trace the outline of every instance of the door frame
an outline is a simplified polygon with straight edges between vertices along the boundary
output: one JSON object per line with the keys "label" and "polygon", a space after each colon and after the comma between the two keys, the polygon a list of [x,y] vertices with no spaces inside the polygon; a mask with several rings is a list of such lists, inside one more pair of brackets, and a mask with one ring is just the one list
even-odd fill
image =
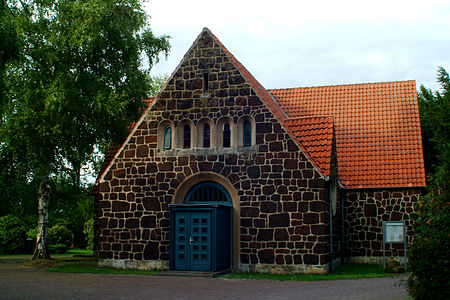
{"label": "door frame", "polygon": [[175,191],[172,204],[183,204],[189,190],[196,184],[206,181],[212,181],[217,183],[227,190],[231,198],[232,206],[232,251],[231,255],[232,261],[232,269],[240,269],[240,199],[237,191],[229,180],[223,176],[212,172],[202,172],[190,176],[181,183]]}

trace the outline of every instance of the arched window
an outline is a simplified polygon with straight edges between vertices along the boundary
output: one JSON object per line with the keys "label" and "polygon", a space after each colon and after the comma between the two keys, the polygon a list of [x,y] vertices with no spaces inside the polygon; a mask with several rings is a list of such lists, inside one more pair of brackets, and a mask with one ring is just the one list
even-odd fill
{"label": "arched window", "polygon": [[205,181],[207,182],[202,182],[192,187],[188,192],[185,198],[184,203],[218,203],[232,206],[232,201],[230,196],[227,190],[221,185],[215,182],[209,181]]}
{"label": "arched window", "polygon": [[252,127],[250,121],[246,120],[245,120],[243,124],[243,145],[244,147],[248,147],[251,146],[252,140]]}
{"label": "arched window", "polygon": [[210,148],[210,144],[211,139],[210,132],[210,125],[207,123],[204,124],[203,137],[203,147],[206,148]]}
{"label": "arched window", "polygon": [[166,126],[164,130],[164,140],[163,149],[166,150],[171,149],[172,145],[172,131],[171,126]]}
{"label": "arched window", "polygon": [[191,148],[191,128],[189,124],[185,124],[183,130],[183,147],[184,149],[188,149]]}
{"label": "arched window", "polygon": [[226,148],[230,147],[231,143],[231,132],[230,125],[227,123],[225,123],[223,129],[223,147],[227,147]]}

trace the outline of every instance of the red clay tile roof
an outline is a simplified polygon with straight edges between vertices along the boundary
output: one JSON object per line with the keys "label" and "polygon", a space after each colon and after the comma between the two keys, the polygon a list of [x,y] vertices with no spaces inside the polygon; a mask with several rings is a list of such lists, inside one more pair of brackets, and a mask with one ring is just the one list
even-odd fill
{"label": "red clay tile roof", "polygon": [[316,163],[321,172],[325,177],[330,175],[331,158],[332,154],[333,132],[334,128],[333,121],[333,117],[301,117],[299,118],[293,118],[285,120],[286,124],[293,133],[295,138],[299,140],[304,146],[311,157]]}
{"label": "red clay tile roof", "polygon": [[425,178],[420,126],[415,81],[405,81],[401,82],[393,82],[361,84],[269,90],[286,113],[291,117],[298,117],[330,115],[334,117],[339,177],[345,188],[414,187],[425,186]]}

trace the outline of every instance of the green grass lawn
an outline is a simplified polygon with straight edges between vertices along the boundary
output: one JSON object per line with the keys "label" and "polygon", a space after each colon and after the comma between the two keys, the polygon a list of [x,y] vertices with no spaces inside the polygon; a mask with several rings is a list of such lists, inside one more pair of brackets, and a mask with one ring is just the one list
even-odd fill
{"label": "green grass lawn", "polygon": [[122,274],[145,275],[152,275],[156,272],[152,270],[146,271],[148,270],[132,270],[122,269],[106,268],[98,267],[96,259],[82,259],[82,260],[75,262],[70,263],[66,263],[48,268],[46,271],[49,272],[75,273],[105,274]]}
{"label": "green grass lawn", "polygon": [[[376,265],[341,265],[332,272],[328,274],[273,274],[251,273],[236,273],[222,276],[222,278],[233,279],[251,279],[255,280],[306,281],[331,280],[356,279],[394,276],[397,274],[388,273],[383,270],[382,266]],[[78,261],[66,261],[65,263],[51,267],[46,271],[51,272],[80,273],[107,274],[123,274],[146,275],[154,275],[158,271],[150,271],[128,270],[108,268],[102,268],[97,266],[97,262],[93,259],[83,259]]]}
{"label": "green grass lawn", "polygon": [[394,276],[398,274],[389,273],[385,272],[382,266],[376,265],[365,265],[350,264],[346,265],[341,265],[328,274],[275,274],[253,273],[247,272],[230,274],[224,276],[225,278],[236,279],[250,279],[259,280],[302,281],[334,280],[350,279],[373,278],[377,277]]}
{"label": "green grass lawn", "polygon": [[80,255],[93,255],[93,250],[81,249],[69,249],[66,253],[60,254],[51,254],[51,256],[63,256]]}
{"label": "green grass lawn", "polygon": [[[93,255],[93,251],[92,250],[80,249],[69,249],[66,253],[60,254],[51,254],[51,258],[56,260],[58,261],[62,261],[67,260],[63,258],[74,258],[74,255]],[[0,255],[0,264],[11,263],[22,263],[30,261],[32,257],[32,254],[14,254],[10,255]]]}
{"label": "green grass lawn", "polygon": [[[129,270],[97,267],[97,262],[94,258],[85,256],[93,254],[92,250],[76,249],[71,249],[63,254],[53,254],[51,260],[37,261],[31,261],[31,254],[17,255],[8,255],[0,256],[0,263],[19,263],[28,266],[41,268],[49,272],[78,273],[107,274],[123,274],[146,275],[153,275],[158,272],[154,270],[145,271],[137,270]],[[379,265],[367,265],[350,264],[339,266],[329,274],[278,274],[250,273],[244,272],[225,275],[221,278],[236,279],[252,279],[256,280],[305,281],[333,280],[371,278],[399,275],[398,274],[388,273]],[[84,255],[84,257],[77,257],[77,255]]]}

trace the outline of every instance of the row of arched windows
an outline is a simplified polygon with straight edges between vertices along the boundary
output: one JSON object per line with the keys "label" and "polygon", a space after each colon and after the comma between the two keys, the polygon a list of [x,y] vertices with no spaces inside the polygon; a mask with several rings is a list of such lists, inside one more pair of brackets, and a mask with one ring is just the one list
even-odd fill
{"label": "row of arched windows", "polygon": [[215,125],[210,119],[201,119],[196,126],[189,120],[184,120],[177,125],[176,129],[172,122],[167,120],[160,123],[158,132],[159,148],[163,150],[201,148],[212,148],[216,147],[229,148],[238,146],[249,147],[255,143],[255,127],[254,120],[249,117],[243,117],[236,124],[227,118],[220,119]]}

